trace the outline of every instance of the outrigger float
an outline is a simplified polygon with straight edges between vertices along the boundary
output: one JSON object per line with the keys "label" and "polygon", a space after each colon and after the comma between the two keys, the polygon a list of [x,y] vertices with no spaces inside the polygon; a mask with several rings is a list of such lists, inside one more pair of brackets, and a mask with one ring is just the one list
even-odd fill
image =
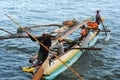
{"label": "outrigger float", "polygon": [[[104,26],[103,25],[99,25],[99,28],[100,30],[97,29],[97,30],[90,29],[90,30],[86,38],[83,38],[82,43],[82,45],[78,45],[79,43],[72,44],[72,45],[66,42],[65,44],[65,48],[67,48],[67,50],[65,50],[65,53],[61,55],[59,55],[59,59],[56,58],[52,59],[52,60],[50,63],[48,57],[46,60],[40,67],[36,72],[32,79],[33,80],[40,80],[41,78],[46,80],[51,80],[53,79],[63,72],[67,69],[69,68],[67,67],[63,64],[63,61],[66,65],[70,66],[77,61],[87,48],[88,50],[91,49],[91,45],[92,47],[96,42],[99,37],[99,35],[98,35],[100,31],[102,31]],[[54,35],[57,40],[57,38],[61,38],[63,39],[70,35],[72,33],[76,30],[84,25],[88,24],[87,23],[92,21],[92,18],[90,18],[81,22],[77,22],[77,23],[73,25],[69,28],[66,26],[60,28],[52,32],[51,35]],[[28,67],[23,67],[22,70],[26,72],[31,72],[35,71],[35,68],[33,67],[28,69]],[[56,41],[53,41],[52,46],[53,48],[56,44]],[[96,49],[98,48],[93,48],[95,50],[100,50],[98,49],[102,50],[100,48]],[[38,78],[40,78],[40,79],[35,78],[39,76],[42,76]],[[105,32],[107,31],[105,30],[104,30]],[[62,62],[60,61],[61,59],[62,61]]]}

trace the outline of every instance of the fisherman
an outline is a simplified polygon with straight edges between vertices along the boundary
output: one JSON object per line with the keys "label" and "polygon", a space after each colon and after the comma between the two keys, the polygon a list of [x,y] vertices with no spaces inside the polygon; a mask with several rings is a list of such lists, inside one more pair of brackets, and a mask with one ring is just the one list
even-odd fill
{"label": "fisherman", "polygon": [[59,38],[55,41],[57,41],[56,46],[55,46],[51,49],[55,49],[56,52],[51,55],[52,54],[48,55],[52,58],[50,59],[53,59],[56,57],[54,55],[60,56],[58,55],[64,54],[64,48],[63,44],[64,40],[61,38]]}
{"label": "fisherman", "polygon": [[99,25],[101,21],[100,11],[98,9],[96,12],[96,17],[95,15],[96,21],[95,22]]}
{"label": "fisherman", "polygon": [[[36,37],[36,39],[44,45],[43,47],[40,43],[40,48],[38,53],[37,60],[36,64],[33,66],[37,66],[40,65],[45,61],[48,56],[49,51],[45,49],[45,47],[49,49],[49,48],[51,45],[51,41],[50,37],[47,32],[48,31],[43,31],[43,33],[41,37]],[[32,41],[36,41],[32,36],[28,34]],[[28,61],[31,63],[34,63],[32,62],[36,59],[32,58]]]}
{"label": "fisherman", "polygon": [[64,54],[64,51],[63,40],[62,38],[58,38],[57,49],[57,55]]}
{"label": "fisherman", "polygon": [[84,27],[86,26],[84,24],[82,27],[82,31],[80,32],[81,36],[79,39],[80,42],[82,39],[88,35],[88,29]]}

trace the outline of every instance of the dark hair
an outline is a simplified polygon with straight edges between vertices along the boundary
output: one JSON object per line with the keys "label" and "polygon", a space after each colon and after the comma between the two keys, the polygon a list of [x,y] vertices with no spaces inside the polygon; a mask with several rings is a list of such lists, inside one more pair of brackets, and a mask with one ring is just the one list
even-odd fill
{"label": "dark hair", "polygon": [[98,9],[96,12],[100,12]]}
{"label": "dark hair", "polygon": [[85,25],[83,25],[82,27],[84,30],[85,26]]}

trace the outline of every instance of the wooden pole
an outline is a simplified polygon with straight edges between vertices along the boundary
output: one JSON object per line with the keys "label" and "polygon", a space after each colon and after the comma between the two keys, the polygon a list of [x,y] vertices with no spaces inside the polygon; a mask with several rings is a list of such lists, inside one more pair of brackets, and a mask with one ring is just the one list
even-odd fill
{"label": "wooden pole", "polygon": [[11,35],[4,36],[0,36],[0,40],[13,38],[28,38],[30,37],[26,35],[16,34],[9,34]]}
{"label": "wooden pole", "polygon": [[34,75],[32,79],[33,80],[40,80],[42,77],[44,71],[49,63],[49,57],[50,59],[49,55],[47,58],[38,70]]}
{"label": "wooden pole", "polygon": [[59,24],[45,24],[41,25],[38,25],[26,27],[24,27],[25,29],[36,28],[40,27],[53,26],[57,26],[61,27],[63,25]]}
{"label": "wooden pole", "polygon": [[87,50],[102,50],[102,48],[70,48],[73,49],[79,49],[84,50],[82,49]]}
{"label": "wooden pole", "polygon": [[101,21],[102,25],[104,30],[105,30],[105,34],[107,37],[107,33],[104,25],[102,19]]}
{"label": "wooden pole", "polygon": [[[60,61],[71,71],[81,80],[84,80],[78,73],[69,66],[64,62],[56,55],[52,53],[45,45],[40,42],[33,36],[26,30],[23,28],[22,28],[23,27],[19,25],[21,24],[19,24],[12,19],[11,17],[6,14],[5,15],[18,26],[21,27],[26,33],[30,35],[42,46],[48,51],[50,52],[50,54],[54,55],[59,61]],[[39,77],[39,74],[38,75]]]}
{"label": "wooden pole", "polygon": [[12,35],[14,34],[10,32],[1,28],[0,29],[1,30],[7,32],[7,33]]}
{"label": "wooden pole", "polygon": [[109,30],[100,30],[100,32],[112,32]]}

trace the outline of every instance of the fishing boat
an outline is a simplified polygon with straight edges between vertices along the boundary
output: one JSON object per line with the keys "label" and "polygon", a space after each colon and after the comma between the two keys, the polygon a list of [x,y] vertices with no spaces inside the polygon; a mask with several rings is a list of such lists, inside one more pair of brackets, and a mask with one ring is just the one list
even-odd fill
{"label": "fishing boat", "polygon": [[[82,43],[82,45],[79,45],[79,43],[72,44],[72,46],[69,42],[68,44],[66,43],[67,44],[66,48],[68,49],[64,51],[66,52],[65,53],[61,55],[59,55],[59,59],[57,58],[52,59],[51,63],[50,61],[49,63],[48,57],[46,60],[38,70],[34,77],[33,78],[32,80],[37,80],[39,79],[34,79],[36,76],[37,73],[37,76],[40,76],[39,73],[43,73],[42,74],[42,78],[46,80],[51,80],[53,79],[63,72],[67,69],[69,68],[65,66],[67,65],[70,66],[76,62],[84,52],[86,50],[84,49],[89,49],[90,47],[94,45],[99,37],[99,35],[98,35],[100,31],[101,29],[102,31],[102,27],[100,24],[99,27],[100,30],[95,30],[89,31],[89,32],[86,38],[83,38]],[[85,21],[76,25],[75,25],[71,28],[64,31],[58,35],[57,36],[56,38],[60,38],[64,39],[65,37],[69,35],[77,29],[83,25],[88,24],[86,23],[92,21],[90,20],[85,20]],[[56,42],[53,43],[55,47],[55,44]],[[42,72],[39,71],[43,70],[42,71]],[[61,61],[62,59],[62,63]],[[24,69],[26,69],[25,67]],[[64,63],[66,64],[63,64]]]}
{"label": "fishing boat", "polygon": [[[92,20],[94,18],[90,17],[92,18],[89,18],[85,20],[78,22],[77,22],[72,26],[71,27],[63,25],[63,27],[57,29],[50,33],[50,37],[51,35],[53,39],[54,38],[52,42],[52,44],[50,48],[54,47],[54,45],[58,42],[56,40],[59,38],[63,39],[68,36],[72,33],[83,25]],[[36,59],[38,56],[38,54],[36,54],[36,55],[32,57],[32,59]]]}
{"label": "fishing boat", "polygon": [[[82,48],[86,47],[84,48],[90,47],[94,45],[98,38],[98,35],[97,35],[99,31],[94,31],[96,32],[90,32],[87,37],[83,40],[81,47],[77,44],[74,45],[70,48],[74,48],[72,49],[70,49],[65,52],[65,54],[60,56],[60,59],[69,66],[70,66],[77,61],[84,52],[86,50],[78,49],[74,49],[76,48]],[[50,66],[49,64],[45,70],[44,71],[44,75],[46,76],[43,76],[44,79],[49,80],[53,79],[58,75],[63,72],[67,69],[67,67],[57,59],[54,60],[53,59]]]}

